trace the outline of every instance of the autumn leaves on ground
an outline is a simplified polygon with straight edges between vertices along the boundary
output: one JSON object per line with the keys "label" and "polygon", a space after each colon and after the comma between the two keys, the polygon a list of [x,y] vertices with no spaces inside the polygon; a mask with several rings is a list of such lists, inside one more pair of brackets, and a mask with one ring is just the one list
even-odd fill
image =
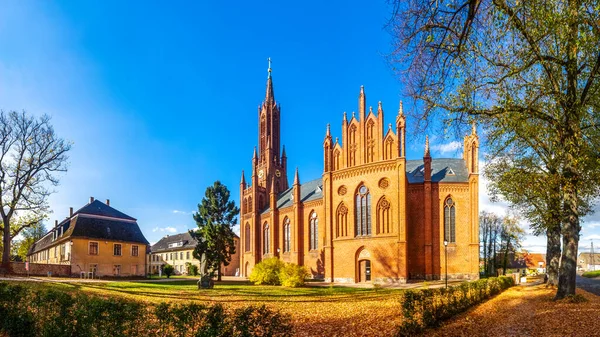
{"label": "autumn leaves on ground", "polygon": [[[32,287],[54,287],[69,291],[82,291],[104,296],[117,296],[150,302],[186,302],[191,300],[201,302],[221,303],[231,308],[263,304],[291,315],[295,336],[393,336],[401,321],[401,289],[367,289],[332,287],[310,287],[291,289],[268,286],[255,286],[237,283],[218,284],[213,290],[197,290],[195,281],[183,280],[169,283],[148,283],[128,282],[77,284],[37,284]],[[578,293],[588,301],[581,303],[571,303],[567,301],[552,301],[556,290],[540,285],[513,287],[488,301],[444,323],[439,328],[425,331],[424,335],[451,336],[591,336],[600,334],[600,297],[578,289]]]}
{"label": "autumn leaves on ground", "polygon": [[577,294],[581,296],[587,301],[579,303],[571,300],[553,301],[556,289],[548,288],[544,285],[534,285],[532,286],[519,286],[511,288],[496,297],[445,323],[439,328],[433,331],[428,331],[425,335],[438,336],[582,336],[600,336],[600,297],[577,288]]}

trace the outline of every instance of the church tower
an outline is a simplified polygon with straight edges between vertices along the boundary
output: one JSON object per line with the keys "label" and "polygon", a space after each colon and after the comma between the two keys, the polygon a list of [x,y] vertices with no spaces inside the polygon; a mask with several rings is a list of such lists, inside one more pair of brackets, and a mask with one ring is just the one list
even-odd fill
{"label": "church tower", "polygon": [[255,168],[258,176],[258,185],[270,191],[271,181],[276,194],[280,193],[288,188],[287,171],[286,173],[287,160],[284,147],[281,154],[280,113],[280,107],[275,100],[271,72],[271,61],[269,57],[269,64],[265,98],[258,110],[259,133],[258,144],[258,162]]}

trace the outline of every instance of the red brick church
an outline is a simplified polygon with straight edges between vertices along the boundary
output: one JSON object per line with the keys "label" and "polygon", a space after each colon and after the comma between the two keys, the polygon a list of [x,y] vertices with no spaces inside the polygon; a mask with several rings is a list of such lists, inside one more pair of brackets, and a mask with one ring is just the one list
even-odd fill
{"label": "red brick church", "polygon": [[407,160],[405,153],[406,120],[400,103],[394,126],[385,127],[382,103],[378,103],[376,111],[367,106],[364,88],[360,88],[357,116],[343,116],[341,128],[341,142],[333,138],[328,124],[323,143],[323,174],[319,178],[302,182],[296,169],[292,185],[288,185],[287,157],[281,142],[280,124],[281,110],[275,98],[271,70],[269,66],[265,98],[258,112],[258,144],[252,159],[252,172],[248,181],[242,176],[240,187],[240,232],[241,242],[240,267],[243,276],[248,276],[255,265],[265,258],[272,257],[306,266],[313,277],[338,282],[360,282],[403,283],[410,279],[443,279],[446,273],[445,245],[447,241],[448,278],[478,279],[479,242],[478,227],[478,138],[475,128],[464,140],[463,158],[431,158],[427,140],[422,158]]}

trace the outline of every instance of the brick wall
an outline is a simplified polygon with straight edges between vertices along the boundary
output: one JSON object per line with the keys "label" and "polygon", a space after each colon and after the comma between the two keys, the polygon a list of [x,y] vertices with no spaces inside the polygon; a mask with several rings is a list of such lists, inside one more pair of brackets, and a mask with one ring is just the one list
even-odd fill
{"label": "brick wall", "polygon": [[[44,264],[29,263],[29,275],[47,276],[49,271],[54,276],[70,276],[71,272],[71,265]],[[11,262],[11,268],[13,274],[22,275],[27,275],[27,271],[25,268],[25,263],[21,262]]]}

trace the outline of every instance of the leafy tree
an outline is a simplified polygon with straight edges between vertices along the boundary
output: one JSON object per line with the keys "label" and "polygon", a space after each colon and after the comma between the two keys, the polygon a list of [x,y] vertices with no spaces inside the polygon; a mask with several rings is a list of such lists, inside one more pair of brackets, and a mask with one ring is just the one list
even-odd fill
{"label": "leafy tree", "polygon": [[421,104],[417,117],[423,121],[431,121],[439,117],[448,125],[459,127],[475,117],[488,132],[487,144],[494,150],[523,148],[515,152],[539,163],[538,167],[547,172],[554,169],[559,203],[552,208],[559,212],[562,243],[561,261],[556,299],[575,293],[576,262],[580,229],[580,218],[585,215],[586,205],[597,193],[599,185],[600,129],[600,24],[600,8],[597,1],[547,1],[539,0],[517,1],[495,0],[410,0],[396,1],[395,14],[389,24],[396,38],[397,48],[391,59],[403,73],[402,77],[409,94]]}
{"label": "leafy tree", "polygon": [[520,226],[517,219],[509,216],[505,216],[502,220],[501,231],[500,235],[501,241],[501,247],[503,259],[502,263],[503,275],[505,275],[508,263],[509,256],[513,256],[516,258],[517,253],[521,245],[524,235],[524,231]]}
{"label": "leafy tree", "polygon": [[502,221],[500,217],[493,213],[482,211],[479,217],[480,231],[480,239],[484,265],[484,276],[496,276],[497,265],[496,264],[496,255],[498,243],[498,239],[501,227]]}
{"label": "leafy tree", "polygon": [[174,272],[174,268],[173,266],[169,264],[166,264],[162,266],[163,270],[163,273],[168,277],[166,278],[170,278],[171,274],[172,276]]}
{"label": "leafy tree", "polygon": [[21,233],[23,239],[18,241],[14,243],[13,247],[16,252],[16,255],[20,257],[21,261],[25,261],[29,250],[32,245],[38,240],[42,238],[46,232],[46,230],[42,222],[38,222],[40,223],[35,224],[30,227],[24,229]]}
{"label": "leafy tree", "polygon": [[58,137],[50,123],[50,118],[46,115],[37,118],[24,112],[19,113],[14,111],[6,113],[0,110],[0,218],[2,222],[0,228],[3,238],[3,244],[2,265],[6,267],[10,260],[11,242],[22,230],[40,223],[46,216],[48,209],[47,198],[53,191],[48,188],[59,183],[56,173],[67,172],[67,153],[71,148],[71,144]]}
{"label": "leafy tree", "polygon": [[226,186],[217,181],[206,189],[205,195],[198,207],[198,212],[192,215],[197,224],[198,229],[189,233],[199,241],[193,252],[195,258],[202,259],[203,253],[210,269],[217,272],[218,280],[221,281],[221,265],[227,266],[231,260],[231,255],[235,253],[235,247],[233,227],[237,221],[236,217],[239,212],[239,208],[235,206],[235,202],[230,200],[230,193]]}

